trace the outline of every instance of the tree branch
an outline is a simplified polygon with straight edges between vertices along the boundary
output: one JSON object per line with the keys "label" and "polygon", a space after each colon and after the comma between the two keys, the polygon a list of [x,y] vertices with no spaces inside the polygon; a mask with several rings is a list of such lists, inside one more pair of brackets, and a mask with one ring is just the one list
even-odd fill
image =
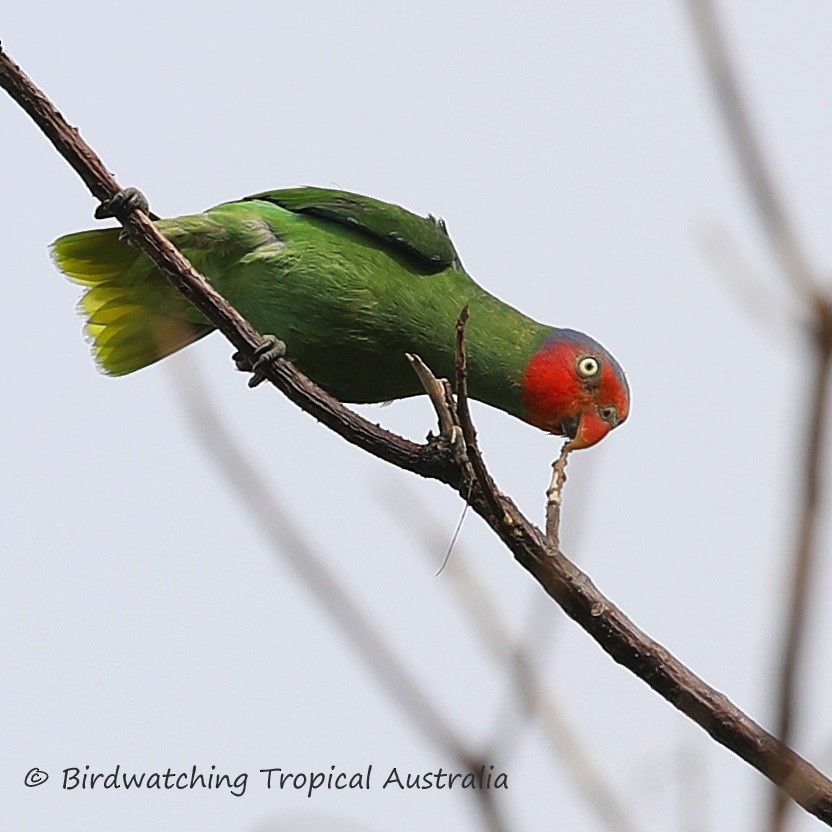
{"label": "tree branch", "polygon": [[[699,45],[744,182],[785,282],[790,284],[807,310],[805,329],[814,358],[813,382],[806,390],[806,409],[809,419],[804,435],[801,491],[798,497],[799,522],[793,547],[791,591],[782,644],[776,695],[777,735],[785,744],[791,743],[797,709],[796,705],[800,663],[809,611],[809,589],[815,568],[817,531],[821,500],[821,473],[825,465],[827,404],[832,368],[832,302],[811,265],[787,216],[783,200],[761,149],[712,0],[688,0]],[[788,803],[782,790],[773,795],[769,832],[780,832],[785,828]]]}
{"label": "tree branch", "polygon": [[234,441],[224,425],[197,367],[192,362],[187,371],[177,371],[173,377],[173,387],[183,411],[199,441],[263,532],[274,550],[280,552],[284,559],[368,665],[394,701],[400,705],[420,731],[443,752],[467,766],[476,756],[466,745],[408,673],[379,633],[342,586],[290,517],[264,478]]}
{"label": "tree branch", "polygon": [[815,297],[818,293],[812,270],[787,214],[784,203],[766,162],[737,78],[712,0],[687,0],[697,38],[732,146],[737,164],[752,196],[753,203],[782,271],[798,292],[805,296]]}
{"label": "tree branch", "polygon": [[[511,685],[513,705],[520,699],[520,709],[534,717],[555,755],[573,779],[578,790],[603,825],[612,832],[636,832],[637,826],[629,816],[625,806],[606,782],[577,730],[566,716],[563,706],[553,691],[545,687],[543,677],[535,668],[530,654],[522,645],[513,643],[506,623],[497,612],[498,606],[468,565],[465,553],[461,552],[449,562],[447,574],[482,639],[505,669]],[[420,506],[415,494],[385,489],[383,493],[384,504],[419,543],[429,558],[443,546],[443,530],[425,506]],[[503,758],[497,752],[502,743],[492,740],[482,756],[491,760]],[[503,714],[497,721],[498,727],[503,727],[506,721]]]}
{"label": "tree branch", "polygon": [[562,499],[562,493],[566,480],[566,466],[571,443],[565,442],[559,455],[552,465],[553,473],[549,488],[547,490],[546,521],[546,536],[555,548],[559,548],[560,544],[559,534]]}
{"label": "tree branch", "polygon": [[[701,680],[659,644],[642,632],[594,586],[591,580],[547,541],[544,535],[525,518],[510,499],[499,492],[489,476],[472,488],[469,502],[552,598],[615,660],[624,665],[723,744],[777,784],[783,786],[798,803],[825,822],[832,826],[832,783],[818,771],[760,727],[722,695]],[[406,470],[445,482],[460,492],[462,477],[445,442],[437,441],[418,445],[369,423],[325,393],[284,360],[263,369],[267,378],[293,401],[351,443]],[[161,235],[147,217],[135,212],[122,220],[134,234],[134,241],[149,255],[164,273],[240,351],[251,353],[261,342],[261,336],[229,306]],[[0,85],[24,108],[70,162],[99,199],[111,198],[120,188],[98,158],[9,57],[0,50]]]}
{"label": "tree branch", "polygon": [[[824,469],[828,415],[828,405],[832,359],[832,321],[828,321],[815,332],[815,365],[812,384],[808,391],[809,417],[804,439],[803,476],[802,488],[799,497],[799,519],[792,558],[793,566],[792,584],[782,645],[776,697],[777,711],[777,736],[785,743],[789,743],[793,735],[797,711],[799,670],[806,634],[811,582],[815,569],[818,529],[822,496],[822,473]],[[779,832],[784,829],[788,804],[784,792],[779,790],[773,797],[770,832]]]}
{"label": "tree branch", "polygon": [[[194,432],[235,493],[240,497],[256,523],[264,531],[273,550],[280,554],[337,626],[396,705],[402,709],[421,733],[463,769],[478,775],[481,766],[490,763],[470,749],[451,723],[446,720],[414,678],[400,662],[380,633],[336,578],[293,521],[260,473],[235,442],[225,427],[196,366],[192,363],[188,371],[175,372],[174,389]],[[485,828],[493,832],[507,832],[508,828],[498,805],[486,789],[474,789],[470,796],[476,800]]]}

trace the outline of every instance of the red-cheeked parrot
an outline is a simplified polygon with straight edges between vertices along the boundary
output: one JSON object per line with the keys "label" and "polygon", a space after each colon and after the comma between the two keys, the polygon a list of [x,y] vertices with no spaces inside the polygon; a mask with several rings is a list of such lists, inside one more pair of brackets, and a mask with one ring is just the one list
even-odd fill
{"label": "red-cheeked parrot", "polygon": [[[455,324],[463,306],[470,307],[466,333],[470,395],[553,434],[569,436],[575,448],[593,446],[629,415],[629,388],[620,365],[600,344],[581,332],[541,325],[485,291],[466,273],[442,222],[357,194],[318,188],[298,188],[262,193],[194,215],[157,221],[158,228],[260,332],[273,333],[286,345],[286,356],[311,378],[344,402],[385,402],[424,392],[404,353],[416,353],[437,376],[454,377]],[[81,302],[96,359],[104,373],[121,376],[149,365],[209,333],[214,327],[160,275],[149,259],[120,236],[120,228],[79,232],[62,237],[53,244],[54,261],[67,276],[87,287]]]}

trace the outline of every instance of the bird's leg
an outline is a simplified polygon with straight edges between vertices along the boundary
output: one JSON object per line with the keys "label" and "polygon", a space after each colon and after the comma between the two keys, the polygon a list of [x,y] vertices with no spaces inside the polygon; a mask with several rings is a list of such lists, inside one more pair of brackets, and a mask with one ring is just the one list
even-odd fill
{"label": "bird's leg", "polygon": [[137,210],[150,215],[148,200],[141,191],[133,187],[128,187],[118,192],[111,198],[103,201],[96,209],[94,215],[96,219],[115,218],[121,219],[132,211]]}
{"label": "bird's leg", "polygon": [[245,372],[249,372],[253,374],[248,383],[249,388],[254,388],[266,380],[266,376],[261,371],[274,360],[286,357],[286,346],[284,342],[278,339],[274,335],[266,334],[263,338],[263,342],[254,350],[253,357],[249,357],[238,351],[233,354],[232,358],[238,370]]}

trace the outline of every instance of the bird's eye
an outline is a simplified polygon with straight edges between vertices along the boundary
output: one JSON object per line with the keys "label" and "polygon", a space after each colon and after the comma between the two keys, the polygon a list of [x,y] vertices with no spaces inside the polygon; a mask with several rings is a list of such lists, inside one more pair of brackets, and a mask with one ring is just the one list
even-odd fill
{"label": "bird's eye", "polygon": [[577,367],[580,374],[586,378],[591,378],[597,375],[600,370],[600,362],[595,358],[591,356],[584,356],[578,360]]}
{"label": "bird's eye", "polygon": [[618,420],[618,416],[617,409],[613,406],[607,406],[602,408],[598,411],[601,419],[613,425],[614,426]]}

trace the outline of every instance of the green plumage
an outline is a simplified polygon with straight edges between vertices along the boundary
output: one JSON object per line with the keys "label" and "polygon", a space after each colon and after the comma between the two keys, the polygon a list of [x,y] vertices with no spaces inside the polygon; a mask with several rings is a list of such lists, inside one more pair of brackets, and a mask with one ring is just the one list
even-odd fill
{"label": "green plumage", "polygon": [[[525,365],[552,328],[538,324],[484,291],[465,273],[443,225],[432,218],[423,218],[394,205],[349,193],[313,187],[269,192],[215,207],[201,214],[157,221],[158,228],[260,332],[273,334],[286,343],[288,357],[305,373],[346,402],[382,402],[423,392],[403,353],[417,352],[438,376],[453,377],[455,321],[464,305],[470,308],[467,337],[471,395],[521,417],[520,385]],[[58,268],[88,288],[81,303],[98,362],[106,373],[121,376],[154,362],[211,331],[211,326],[158,272],[146,256],[120,239],[118,228],[65,235],[52,248]]]}

